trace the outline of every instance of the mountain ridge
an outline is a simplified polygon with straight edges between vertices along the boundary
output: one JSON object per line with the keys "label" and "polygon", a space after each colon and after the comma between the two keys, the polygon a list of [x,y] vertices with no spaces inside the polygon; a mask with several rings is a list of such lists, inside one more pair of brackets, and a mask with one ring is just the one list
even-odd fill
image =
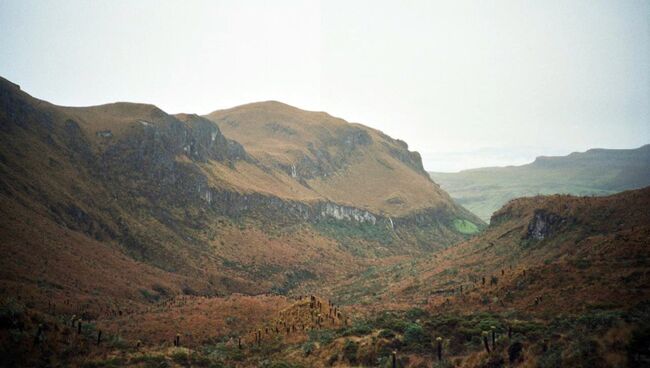
{"label": "mountain ridge", "polygon": [[454,199],[487,222],[492,213],[512,198],[542,194],[608,195],[624,190],[641,188],[650,184],[650,144],[633,149],[592,149],[585,152],[575,152],[565,156],[541,156],[528,164],[516,166],[478,168],[466,170],[456,173],[429,173],[436,182],[440,183],[442,188],[448,190]]}
{"label": "mountain ridge", "polygon": [[[23,276],[23,282],[1,281],[17,293],[32,290],[42,276],[51,285],[67,285],[52,291],[55,299],[67,292],[105,304],[109,295],[89,295],[88,289],[74,286],[89,283],[104,289],[107,278],[92,279],[89,272],[46,272],[49,267],[58,270],[77,261],[80,269],[104,268],[110,258],[131,260],[123,265],[135,273],[157,271],[164,289],[149,281],[134,288],[118,277],[112,287],[131,302],[146,303],[148,295],[195,293],[206,295],[225,295],[235,292],[254,294],[273,291],[287,294],[300,287],[312,288],[324,279],[346,277],[373,263],[392,262],[392,257],[421,254],[440,249],[469,237],[454,227],[454,220],[460,219],[484,226],[480,220],[454,202],[427,178],[391,155],[391,148],[404,155],[403,159],[414,159],[404,147],[366,129],[343,122],[320,124],[305,112],[314,124],[313,151],[322,156],[314,168],[327,168],[330,177],[301,178],[303,166],[292,177],[290,164],[265,157],[225,135],[214,121],[195,114],[170,115],[150,104],[117,103],[88,107],[60,107],[34,98],[6,79],[0,82],[0,191],[5,209],[14,208],[4,224],[5,251],[17,254],[18,260],[4,259],[1,266]],[[86,255],[82,248],[100,247],[111,256],[76,259],[73,252],[61,252],[59,247],[43,248],[38,233],[60,233],[61,228],[76,235],[69,246]],[[372,186],[390,195],[375,203],[358,198],[344,190],[336,191],[338,183],[364,176],[376,179]],[[57,265],[41,265],[28,253],[21,252],[22,244],[33,244]],[[402,182],[390,179],[398,171],[425,184],[401,189]],[[14,223],[30,223],[33,218],[43,219],[38,227],[18,233],[11,232]],[[374,149],[392,165],[392,170],[372,160]],[[431,198],[424,205],[410,200],[414,195]],[[363,194],[362,182],[348,185]],[[317,132],[325,132],[326,141],[315,140]],[[319,186],[329,189],[325,196],[313,188]],[[310,152],[307,146],[294,145],[299,152]],[[396,197],[395,205],[383,203]],[[302,116],[286,118],[301,122]],[[368,166],[373,170],[357,172]]]}

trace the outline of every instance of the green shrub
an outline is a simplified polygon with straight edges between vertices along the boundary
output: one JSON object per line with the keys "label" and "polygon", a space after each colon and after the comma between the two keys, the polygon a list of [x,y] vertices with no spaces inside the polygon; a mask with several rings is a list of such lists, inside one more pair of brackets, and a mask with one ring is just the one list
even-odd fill
{"label": "green shrub", "polygon": [[189,365],[189,355],[187,351],[183,349],[181,350],[177,350],[172,353],[171,357],[174,362],[178,364],[185,365]]}
{"label": "green shrub", "polygon": [[406,317],[411,320],[419,319],[425,317],[427,314],[427,312],[420,308],[411,308],[413,309],[409,309],[406,313]]}
{"label": "green shrub", "polygon": [[308,332],[309,337],[309,341],[313,342],[317,342],[322,345],[326,345],[331,343],[334,339],[335,338],[335,334],[330,330],[312,330]]}
{"label": "green shrub", "polygon": [[306,341],[308,342],[303,343],[301,347],[301,351],[302,350],[304,355],[307,356],[311,354],[315,349],[315,345],[314,342],[310,341]]}
{"label": "green shrub", "polygon": [[404,344],[416,350],[424,347],[430,343],[430,339],[428,337],[425,333],[423,328],[419,324],[413,323],[408,325],[404,333]]}
{"label": "green shrub", "polygon": [[361,336],[366,335],[371,333],[373,329],[368,323],[364,322],[357,321],[350,327],[344,330],[341,335],[344,336]]}
{"label": "green shrub", "polygon": [[357,357],[358,345],[356,342],[350,340],[346,340],[346,341],[343,348],[343,357],[352,364],[356,364]]}

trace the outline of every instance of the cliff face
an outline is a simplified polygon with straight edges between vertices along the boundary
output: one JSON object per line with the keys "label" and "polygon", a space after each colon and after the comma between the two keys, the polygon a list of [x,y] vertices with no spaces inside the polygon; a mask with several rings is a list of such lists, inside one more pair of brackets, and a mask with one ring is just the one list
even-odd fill
{"label": "cliff face", "polygon": [[[84,241],[71,243],[71,247],[84,247],[85,242],[98,242],[119,257],[121,253],[145,266],[191,279],[192,289],[215,293],[268,291],[278,287],[286,291],[308,281],[352,271],[378,257],[403,254],[417,254],[443,248],[467,237],[454,229],[453,220],[460,218],[481,225],[481,221],[457,205],[425,175],[418,154],[408,151],[407,145],[361,125],[351,124],[322,113],[307,112],[275,103],[255,104],[204,117],[188,114],[170,115],[152,105],[121,103],[90,107],[60,107],[35,99],[4,79],[0,85],[0,133],[3,144],[0,148],[0,192],[7,210],[5,214],[20,213],[18,220],[28,224],[34,216],[44,220],[35,233],[6,234],[18,241],[11,246],[20,247],[21,239],[33,243],[42,229],[60,227],[83,235]],[[303,281],[288,276],[287,269],[309,277]],[[6,266],[17,267],[22,261],[5,260]],[[50,272],[53,282],[61,282],[62,275]],[[28,253],[22,255],[25,264],[33,261]]]}

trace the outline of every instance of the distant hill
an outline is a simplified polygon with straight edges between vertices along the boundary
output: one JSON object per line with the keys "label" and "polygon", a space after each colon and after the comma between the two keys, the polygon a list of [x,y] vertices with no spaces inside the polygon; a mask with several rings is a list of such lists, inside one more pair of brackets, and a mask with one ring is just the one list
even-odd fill
{"label": "distant hill", "polygon": [[593,149],[580,153],[576,152],[566,156],[554,157],[539,157],[532,163],[520,166],[495,167],[466,170],[456,173],[444,173],[430,172],[431,177],[459,203],[487,222],[493,212],[511,199],[515,198],[540,194],[607,195],[625,190],[641,188],[650,185],[650,144],[636,149]]}

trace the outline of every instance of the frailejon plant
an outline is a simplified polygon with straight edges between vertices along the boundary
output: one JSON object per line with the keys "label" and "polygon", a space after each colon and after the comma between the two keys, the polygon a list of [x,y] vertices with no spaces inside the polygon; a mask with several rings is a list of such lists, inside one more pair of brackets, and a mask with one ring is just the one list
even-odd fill
{"label": "frailejon plant", "polygon": [[488,331],[483,331],[482,334],[482,338],[486,352],[489,354],[490,353],[490,349],[488,341]]}
{"label": "frailejon plant", "polygon": [[495,326],[491,326],[490,329],[491,329],[492,345],[493,350],[496,350],[495,344],[496,338],[496,328]]}

